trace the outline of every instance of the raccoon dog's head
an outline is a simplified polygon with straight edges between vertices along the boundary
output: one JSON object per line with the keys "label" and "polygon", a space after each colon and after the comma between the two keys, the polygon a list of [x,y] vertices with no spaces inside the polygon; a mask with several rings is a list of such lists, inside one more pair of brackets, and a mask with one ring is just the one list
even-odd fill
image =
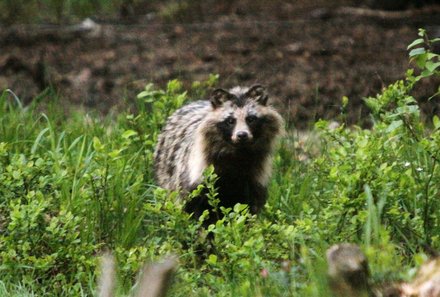
{"label": "raccoon dog's head", "polygon": [[217,130],[217,135],[221,135],[223,140],[235,147],[249,147],[260,144],[276,137],[279,133],[281,129],[281,118],[277,112],[267,105],[268,97],[266,90],[260,85],[255,85],[249,88],[236,87],[228,91],[222,89],[218,89],[214,91],[210,99],[213,108],[213,112],[210,123],[214,124]]}

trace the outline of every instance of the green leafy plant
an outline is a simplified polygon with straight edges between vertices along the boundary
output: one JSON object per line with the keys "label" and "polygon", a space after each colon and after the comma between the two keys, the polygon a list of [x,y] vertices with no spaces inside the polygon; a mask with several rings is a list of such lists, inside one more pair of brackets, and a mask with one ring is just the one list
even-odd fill
{"label": "green leafy plant", "polygon": [[[137,96],[135,109],[119,114],[116,119],[75,112],[65,117],[51,90],[41,94],[42,101],[52,101],[44,114],[36,103],[25,107],[10,90],[0,95],[0,295],[20,296],[51,295],[91,296],[95,293],[97,257],[104,250],[113,250],[118,262],[117,296],[125,296],[135,289],[136,276],[144,262],[155,261],[171,253],[179,256],[180,267],[169,296],[330,296],[326,278],[325,250],[333,243],[353,242],[361,245],[369,258],[373,280],[379,282],[410,278],[413,265],[419,265],[425,257],[422,246],[440,249],[440,206],[438,185],[440,181],[439,151],[440,145],[440,121],[438,117],[424,119],[412,90],[422,80],[430,76],[438,76],[438,57],[430,51],[428,44],[438,40],[428,40],[423,30],[421,40],[416,40],[410,47],[424,48],[410,54],[421,70],[409,70],[405,79],[396,82],[383,89],[381,93],[364,99],[371,112],[372,129],[331,125],[328,121],[317,121],[314,130],[302,133],[289,131],[280,144],[274,159],[274,171],[267,204],[258,216],[250,214],[247,205],[238,204],[229,208],[219,207],[215,186],[216,177],[211,167],[206,171],[204,181],[187,199],[205,190],[214,210],[197,220],[184,211],[181,194],[156,187],[153,177],[153,152],[157,137],[168,116],[189,100],[206,97],[207,89],[214,85],[218,77],[213,75],[205,82],[194,83],[192,90],[185,91],[179,81],[170,81],[164,90],[149,85]],[[204,221],[215,215],[219,220],[207,226]],[[341,109],[343,113],[349,99],[343,98]]]}
{"label": "green leafy plant", "polygon": [[407,48],[408,50],[412,49],[409,53],[409,56],[413,62],[414,61],[421,70],[421,74],[414,78],[417,80],[434,75],[438,75],[440,71],[440,56],[432,51],[432,47],[435,43],[440,42],[440,38],[430,39],[425,29],[419,29],[418,35],[421,37],[413,41]]}

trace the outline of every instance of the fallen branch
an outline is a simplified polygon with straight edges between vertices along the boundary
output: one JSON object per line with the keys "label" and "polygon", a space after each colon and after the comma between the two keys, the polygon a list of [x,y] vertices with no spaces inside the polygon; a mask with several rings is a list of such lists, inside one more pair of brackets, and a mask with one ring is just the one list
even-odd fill
{"label": "fallen branch", "polygon": [[369,276],[368,263],[366,257],[357,245],[351,244],[340,244],[332,246],[327,252],[328,274],[331,288],[335,296],[346,297],[362,297],[366,296],[381,297],[440,297],[440,256],[432,259],[422,265],[413,281],[387,284],[376,287],[371,284],[369,280]]}
{"label": "fallen branch", "polygon": [[[138,283],[138,288],[135,297],[164,297],[166,296],[176,269],[177,267],[177,259],[175,256],[171,256],[162,262],[145,265],[140,276]],[[98,297],[113,297],[115,290],[115,262],[114,257],[108,253],[103,255],[101,262],[101,274],[98,283]]]}

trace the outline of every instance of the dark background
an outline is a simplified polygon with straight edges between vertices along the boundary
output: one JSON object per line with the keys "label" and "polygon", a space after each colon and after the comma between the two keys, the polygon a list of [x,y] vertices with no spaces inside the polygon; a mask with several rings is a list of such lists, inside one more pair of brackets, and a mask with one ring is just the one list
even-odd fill
{"label": "dark background", "polygon": [[[413,66],[409,63],[407,45],[416,38],[418,28],[426,28],[431,38],[440,37],[440,7],[437,1],[342,1],[281,1],[253,1],[249,0],[225,1],[178,1],[104,0],[70,2],[61,0],[24,1],[2,0],[0,7],[0,89],[11,88],[25,104],[31,102],[35,96],[50,87],[59,95],[60,100],[64,105],[95,110],[104,114],[126,108],[145,84],[151,82],[162,88],[171,79],[181,79],[187,88],[195,80],[206,80],[211,73],[220,74],[219,86],[228,87],[258,83],[266,85],[288,122],[305,129],[313,121],[320,118],[340,119],[342,95],[350,98],[346,118],[349,123],[366,123],[368,112],[361,99],[366,96],[373,96],[385,86],[404,76],[406,69]],[[415,95],[428,115],[437,112],[438,99],[426,100],[438,87],[439,81],[430,80],[418,85]]]}

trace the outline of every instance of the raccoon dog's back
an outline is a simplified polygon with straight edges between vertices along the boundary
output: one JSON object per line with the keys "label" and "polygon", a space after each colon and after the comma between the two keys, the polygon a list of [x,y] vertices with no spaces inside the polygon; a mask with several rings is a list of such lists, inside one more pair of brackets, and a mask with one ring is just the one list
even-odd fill
{"label": "raccoon dog's back", "polygon": [[[281,133],[283,125],[280,115],[271,107],[267,105],[268,97],[264,88],[259,85],[248,88],[237,87],[228,91],[221,89],[215,90],[209,101],[198,101],[185,106],[175,112],[168,120],[159,137],[154,157],[156,178],[159,185],[165,188],[173,190],[183,190],[184,193],[193,190],[201,181],[203,172],[206,167],[212,164],[219,178],[216,185],[219,195],[221,205],[230,207],[239,202],[249,204],[253,212],[257,212],[265,204],[267,193],[267,186],[271,170],[271,156],[277,136]],[[205,210],[210,208],[205,197],[201,196],[187,203],[186,210],[198,216]]]}
{"label": "raccoon dog's back", "polygon": [[166,124],[159,137],[154,156],[156,180],[161,187],[168,189],[175,190],[179,189],[184,190],[190,190],[189,170],[190,170],[189,158],[194,152],[194,145],[198,128],[203,120],[212,109],[209,101],[197,101],[183,107],[178,110],[168,119]]}

